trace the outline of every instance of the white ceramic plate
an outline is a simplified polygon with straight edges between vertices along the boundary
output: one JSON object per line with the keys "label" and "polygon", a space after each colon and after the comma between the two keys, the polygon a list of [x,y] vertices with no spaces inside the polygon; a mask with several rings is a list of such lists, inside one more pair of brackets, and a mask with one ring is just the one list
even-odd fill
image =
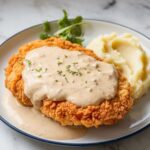
{"label": "white ceramic plate", "polygon": [[[31,138],[39,140],[44,142],[57,144],[64,145],[89,145],[96,144],[113,141],[116,140],[121,139],[138,132],[148,126],[149,126],[150,122],[150,92],[145,96],[143,97],[141,101],[137,104],[124,120],[118,123],[117,125],[111,126],[100,127],[96,129],[95,128],[89,129],[86,135],[80,138],[71,140],[57,140],[45,139],[36,135],[34,135],[22,129],[17,127],[15,123],[11,121],[10,117],[5,113],[5,109],[2,104],[4,99],[0,99],[0,109],[1,119],[4,123],[18,132]],[[8,60],[11,55],[17,52],[18,47],[19,47],[23,44],[33,40],[38,39],[39,34],[41,31],[41,25],[38,25],[31,27],[20,32],[16,34],[4,42],[0,47],[0,73],[1,71],[0,78],[0,96],[2,97],[5,89],[4,82],[5,77],[4,76],[4,69],[6,66]],[[106,21],[90,20],[88,19],[84,21],[86,22],[83,26],[85,42],[85,46],[90,40],[96,37],[101,34],[111,33],[112,32],[116,32],[120,34],[126,32],[132,33],[134,35],[140,39],[143,46],[148,53],[150,53],[149,48],[150,50],[150,41],[147,37],[140,33],[134,30],[115,23],[113,23]],[[52,21],[54,22],[51,22],[52,26],[52,30],[55,31],[56,27],[56,21]]]}

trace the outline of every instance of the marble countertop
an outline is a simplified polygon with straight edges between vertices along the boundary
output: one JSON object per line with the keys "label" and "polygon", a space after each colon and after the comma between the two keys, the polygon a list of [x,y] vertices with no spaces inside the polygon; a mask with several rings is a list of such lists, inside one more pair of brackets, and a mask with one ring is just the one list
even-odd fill
{"label": "marble countertop", "polygon": [[[98,0],[75,0],[77,1],[71,0],[28,0],[24,1],[18,0],[0,0],[0,44],[9,37],[19,31],[28,27],[42,22],[46,20],[54,20],[60,18],[62,15],[62,9],[66,9],[69,13],[71,18],[72,17],[77,15],[81,15],[86,18],[90,18],[107,20],[119,23],[128,26],[137,30],[141,32],[150,37],[150,23],[149,19],[150,13],[150,0],[104,0],[106,1]],[[46,144],[35,141],[25,137],[17,133],[6,126],[0,121],[0,134],[1,132],[0,141],[0,149],[3,150],[47,150],[51,149],[58,150],[72,150],[75,148],[67,147],[62,147],[51,145]],[[143,131],[133,136],[126,139],[111,143],[92,147],[88,147],[87,150],[134,150],[132,149],[141,150],[150,150],[150,141],[149,143],[150,135],[150,128],[148,128]],[[81,150],[86,148],[85,147],[81,148],[77,148]]]}

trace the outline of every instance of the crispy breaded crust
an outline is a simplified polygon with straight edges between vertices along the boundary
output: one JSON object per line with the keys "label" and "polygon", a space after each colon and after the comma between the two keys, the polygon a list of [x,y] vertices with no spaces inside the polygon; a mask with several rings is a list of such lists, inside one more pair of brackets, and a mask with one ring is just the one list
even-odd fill
{"label": "crispy breaded crust", "polygon": [[[122,119],[123,119],[126,114],[130,109],[132,106],[133,102],[131,98],[130,91],[130,86],[125,77],[124,78],[120,71],[118,71],[119,75],[119,86],[117,94],[114,99],[110,100],[104,100],[103,102],[96,106],[79,107],[72,103],[67,101],[54,101],[46,99],[42,101],[41,112],[46,116],[52,118],[57,121],[61,123],[63,125],[83,125],[87,127],[93,127],[93,126],[97,127],[100,125],[111,125]],[[65,49],[82,51],[88,55],[92,56],[98,60],[100,60],[92,51],[88,50],[77,44],[72,44],[71,42],[62,40],[58,38],[53,37],[45,40],[39,40],[26,44],[19,48],[19,52],[16,55],[12,56],[7,67],[5,71],[6,77],[5,83],[6,87],[10,90],[20,103],[26,106],[32,106],[30,99],[25,96],[22,75],[23,65],[23,61],[26,55],[26,53],[36,48],[44,46],[58,46]]]}

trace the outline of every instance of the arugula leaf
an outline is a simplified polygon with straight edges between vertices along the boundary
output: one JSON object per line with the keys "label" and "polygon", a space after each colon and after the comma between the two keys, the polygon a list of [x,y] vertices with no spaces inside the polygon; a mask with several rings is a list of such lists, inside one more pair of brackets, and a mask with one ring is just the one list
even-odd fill
{"label": "arugula leaf", "polygon": [[[69,19],[68,16],[68,12],[67,14],[66,10],[63,10],[63,13],[64,15],[62,19],[58,20],[58,27],[59,29],[54,33],[53,34],[53,36],[61,37],[60,38],[71,41],[72,43],[76,43],[82,45],[83,40],[82,35],[83,35],[81,26],[83,23],[83,18],[80,16],[78,16],[73,19]],[[48,34],[50,33],[50,26],[49,22],[44,22],[43,27],[43,31],[40,36],[41,39],[46,39],[50,37],[51,35],[52,37],[52,35]]]}

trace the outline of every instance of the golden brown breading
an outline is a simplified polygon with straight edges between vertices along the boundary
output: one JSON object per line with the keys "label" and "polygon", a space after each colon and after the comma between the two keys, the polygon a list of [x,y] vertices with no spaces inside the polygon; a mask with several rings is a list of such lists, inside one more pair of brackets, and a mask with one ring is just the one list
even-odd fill
{"label": "golden brown breading", "polygon": [[[104,100],[103,102],[96,106],[79,107],[72,103],[67,101],[60,101],[58,102],[46,99],[42,101],[42,105],[40,109],[43,114],[48,117],[52,118],[57,121],[61,123],[63,125],[83,125],[87,127],[91,127],[95,126],[96,127],[100,125],[111,125],[115,123],[119,120],[123,119],[126,114],[130,109],[131,108],[133,103],[130,94],[130,86],[127,80],[123,76],[119,70],[119,86],[117,94],[113,99],[108,101]],[[22,75],[23,65],[23,61],[26,55],[26,53],[36,48],[44,46],[58,46],[65,49],[82,51],[88,55],[92,56],[98,60],[100,60],[92,51],[88,50],[77,44],[72,44],[71,42],[62,40],[58,38],[53,37],[45,40],[39,40],[26,44],[19,48],[19,52],[11,58],[5,72],[6,76],[6,78],[5,82],[6,86],[13,94],[18,100],[21,103],[26,106],[32,106],[30,99],[25,96]]]}

